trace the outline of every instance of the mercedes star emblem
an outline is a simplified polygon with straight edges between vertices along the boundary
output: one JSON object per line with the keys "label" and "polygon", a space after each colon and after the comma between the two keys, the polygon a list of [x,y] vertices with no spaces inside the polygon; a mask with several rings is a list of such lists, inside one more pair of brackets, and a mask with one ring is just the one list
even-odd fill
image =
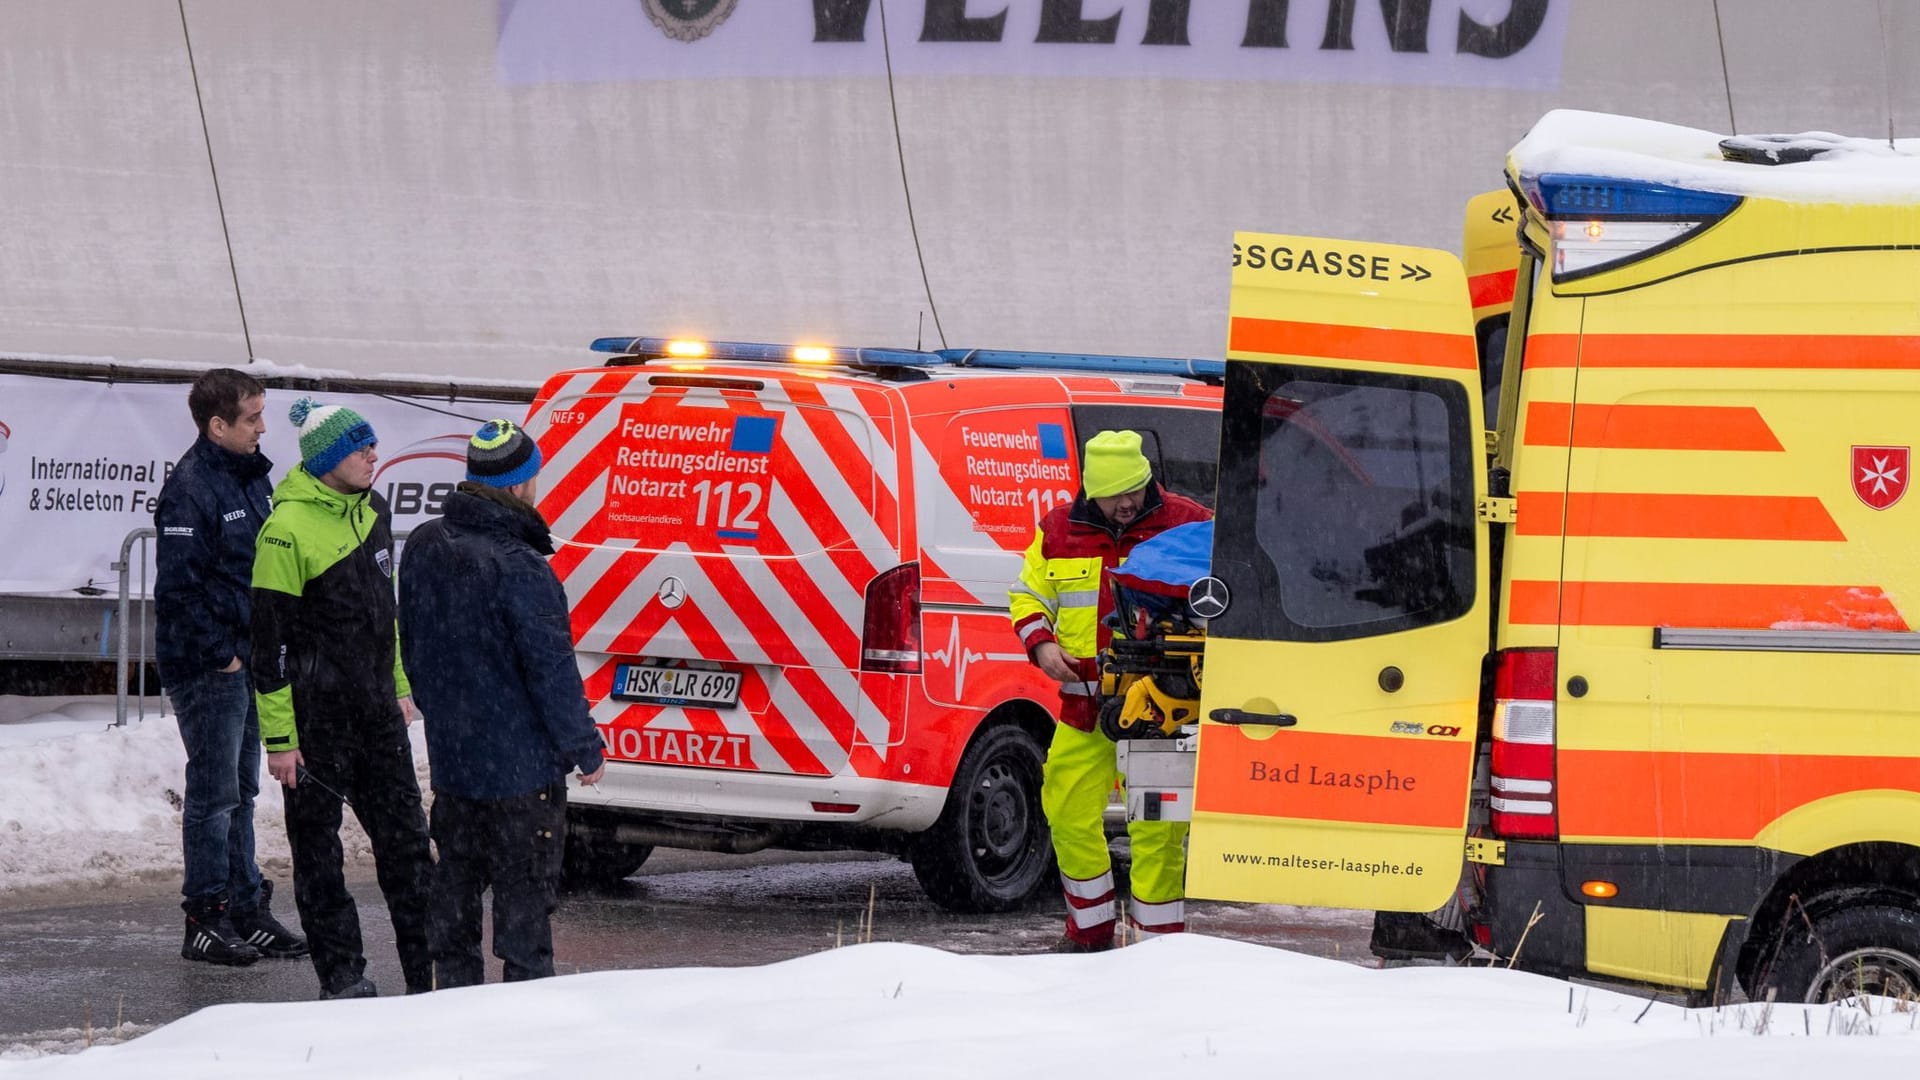
{"label": "mercedes star emblem", "polygon": [[657,595],[661,603],[668,609],[676,609],[683,604],[686,598],[685,586],[681,580],[676,577],[670,576],[661,581]]}
{"label": "mercedes star emblem", "polygon": [[1189,589],[1188,606],[1195,616],[1205,619],[1215,618],[1227,611],[1230,601],[1230,592],[1225,582],[1216,577],[1208,576],[1196,581]]}

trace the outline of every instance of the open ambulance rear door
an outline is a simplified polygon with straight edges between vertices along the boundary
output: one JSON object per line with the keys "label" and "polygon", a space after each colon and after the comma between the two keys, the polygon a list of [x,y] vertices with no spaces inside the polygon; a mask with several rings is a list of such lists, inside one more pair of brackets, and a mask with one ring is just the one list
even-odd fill
{"label": "open ambulance rear door", "polygon": [[1467,204],[1463,233],[1462,254],[1472,309],[1473,327],[1481,363],[1481,384],[1486,423],[1496,429],[1497,409],[1503,373],[1503,363],[1522,250],[1515,238],[1522,212],[1513,191],[1503,188],[1475,196]]}
{"label": "open ambulance rear door", "polygon": [[1195,586],[1194,609],[1209,616],[1188,877],[1193,898],[1426,912],[1446,902],[1459,879],[1469,801],[1482,658],[1489,648],[1487,515],[1481,390],[1466,276],[1455,256],[1438,250],[1265,234],[1236,236],[1212,577]]}

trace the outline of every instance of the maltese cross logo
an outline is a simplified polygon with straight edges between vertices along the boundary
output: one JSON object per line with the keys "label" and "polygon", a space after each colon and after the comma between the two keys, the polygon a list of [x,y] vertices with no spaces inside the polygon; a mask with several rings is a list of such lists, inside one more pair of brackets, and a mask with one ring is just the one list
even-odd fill
{"label": "maltese cross logo", "polygon": [[1908,486],[1910,447],[1874,446],[1853,446],[1852,451],[1853,490],[1863,503],[1874,510],[1886,510],[1900,500]]}

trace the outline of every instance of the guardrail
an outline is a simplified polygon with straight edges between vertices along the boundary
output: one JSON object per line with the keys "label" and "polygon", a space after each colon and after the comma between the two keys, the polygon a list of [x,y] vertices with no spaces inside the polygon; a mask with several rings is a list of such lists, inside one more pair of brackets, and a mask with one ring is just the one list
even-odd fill
{"label": "guardrail", "polygon": [[[144,721],[147,692],[147,669],[153,658],[152,580],[155,575],[154,552],[155,528],[142,528],[130,531],[122,540],[119,558],[111,567],[118,575],[116,669],[116,726],[125,726],[130,708],[137,708],[137,718]],[[137,705],[129,706],[130,668],[135,661],[133,634],[135,621],[139,623],[138,648]],[[393,533],[395,548],[394,584],[397,590],[399,565],[410,530],[398,530]],[[134,554],[137,545],[139,552],[137,593],[134,587]],[[138,620],[134,616],[135,596],[141,599]]]}

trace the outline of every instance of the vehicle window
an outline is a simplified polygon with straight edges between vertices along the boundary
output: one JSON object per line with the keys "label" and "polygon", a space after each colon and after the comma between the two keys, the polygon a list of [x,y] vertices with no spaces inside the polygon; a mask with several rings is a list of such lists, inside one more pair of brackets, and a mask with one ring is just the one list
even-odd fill
{"label": "vehicle window", "polygon": [[1510,316],[1504,313],[1481,321],[1476,330],[1479,349],[1484,407],[1484,423],[1490,430],[1497,422],[1499,398]]}
{"label": "vehicle window", "polygon": [[1101,430],[1137,430],[1142,436],[1143,451],[1153,466],[1155,477],[1165,489],[1187,496],[1210,508],[1215,504],[1220,423],[1220,414],[1211,408],[1096,405],[1080,405],[1072,409],[1080,455],[1083,459],[1085,441]]}
{"label": "vehicle window", "polygon": [[1229,365],[1221,491],[1234,493],[1219,509],[1217,561],[1236,597],[1217,629],[1226,636],[1274,640],[1324,641],[1371,636],[1449,620],[1469,611],[1474,593],[1474,526],[1471,471],[1481,442],[1469,428],[1468,397],[1459,384],[1443,380],[1237,363]]}
{"label": "vehicle window", "polygon": [[598,474],[599,497],[591,519],[569,518],[556,525],[556,536],[651,550],[690,546],[694,551],[790,557],[847,546],[877,533],[874,472],[866,468],[845,473],[831,466],[835,453],[874,462],[876,439],[871,420],[850,410],[730,397],[709,387],[656,392],[605,411],[605,420],[575,437],[597,439],[586,466]]}

